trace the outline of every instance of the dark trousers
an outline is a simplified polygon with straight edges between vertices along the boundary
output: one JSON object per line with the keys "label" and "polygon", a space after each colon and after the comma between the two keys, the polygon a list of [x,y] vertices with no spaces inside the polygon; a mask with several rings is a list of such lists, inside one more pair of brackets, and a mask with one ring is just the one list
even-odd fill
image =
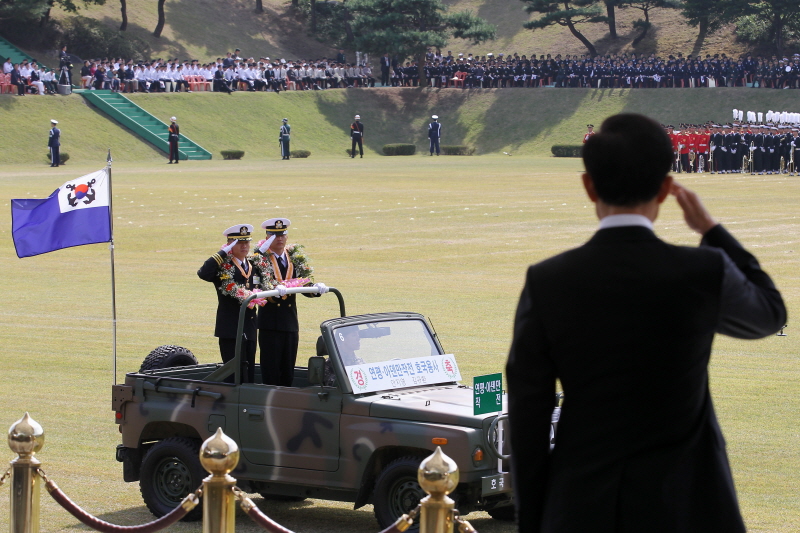
{"label": "dark trousers", "polygon": [[382,69],[381,74],[381,82],[382,86],[386,86],[389,84],[390,78],[390,73],[388,67],[386,70]]}
{"label": "dark trousers", "polygon": [[51,165],[54,166],[59,166],[60,162],[60,147],[58,146],[52,146],[50,147],[51,153]]}
{"label": "dark trousers", "polygon": [[691,166],[689,160],[689,155],[690,154],[686,153],[684,154],[680,154],[681,168],[678,172],[684,172],[688,173],[692,172]]}
{"label": "dark trousers", "polygon": [[352,142],[351,157],[355,158],[356,150],[356,146],[358,146],[359,152],[361,157],[363,157],[363,144],[361,136],[352,136]]}
{"label": "dark trousers", "polygon": [[263,383],[268,385],[291,386],[293,379],[299,341],[299,332],[263,330],[259,330],[260,360]]}
{"label": "dark trousers", "polygon": [[[244,340],[243,338],[241,352],[241,363],[240,365],[242,377],[242,382],[253,383],[255,374],[255,364],[256,340]],[[236,340],[231,338],[219,338],[219,343],[221,356],[224,363],[232,360],[235,356],[235,350]],[[234,382],[233,375],[226,380],[226,382]]]}
{"label": "dark trousers", "polygon": [[432,138],[434,137],[430,138],[430,153],[433,154],[434,150],[437,155],[440,153],[439,137]]}
{"label": "dark trousers", "polygon": [[172,161],[174,160],[177,163],[179,159],[178,143],[178,139],[169,141],[169,160]]}

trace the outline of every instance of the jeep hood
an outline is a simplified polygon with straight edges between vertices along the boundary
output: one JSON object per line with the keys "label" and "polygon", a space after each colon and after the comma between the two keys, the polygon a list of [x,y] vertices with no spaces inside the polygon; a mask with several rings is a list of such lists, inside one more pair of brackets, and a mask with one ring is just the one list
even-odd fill
{"label": "jeep hood", "polygon": [[435,387],[379,393],[373,396],[363,397],[359,401],[371,401],[369,412],[371,417],[416,421],[441,424],[477,428],[481,428],[483,419],[497,415],[494,413],[473,415],[473,389],[451,386]]}

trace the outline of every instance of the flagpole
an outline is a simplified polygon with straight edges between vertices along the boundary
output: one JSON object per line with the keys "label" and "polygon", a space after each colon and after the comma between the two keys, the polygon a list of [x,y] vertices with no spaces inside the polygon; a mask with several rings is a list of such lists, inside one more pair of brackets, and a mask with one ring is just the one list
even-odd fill
{"label": "flagpole", "polygon": [[112,292],[111,296],[112,304],[112,333],[113,355],[113,375],[112,384],[116,386],[117,368],[117,320],[116,309],[115,286],[115,268],[113,218],[113,194],[111,174],[112,159],[109,147],[107,158],[107,166],[109,197],[109,222],[111,239],[109,245],[111,269],[111,284]]}

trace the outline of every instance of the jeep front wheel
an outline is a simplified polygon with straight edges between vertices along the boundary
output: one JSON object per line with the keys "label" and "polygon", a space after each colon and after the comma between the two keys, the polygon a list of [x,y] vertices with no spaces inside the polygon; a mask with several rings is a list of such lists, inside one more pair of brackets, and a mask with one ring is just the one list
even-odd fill
{"label": "jeep front wheel", "polygon": [[[374,513],[381,528],[386,528],[390,526],[403,514],[408,512],[417,507],[420,501],[426,494],[420,486],[417,480],[417,473],[422,459],[414,457],[403,457],[389,463],[382,471],[377,479],[374,494]],[[418,522],[409,530],[418,531]]]}
{"label": "jeep front wheel", "polygon": [[[199,488],[206,474],[199,461],[200,441],[184,438],[175,437],[165,439],[153,445],[144,457],[141,468],[140,489],[144,501],[148,509],[157,517],[164,516],[180,505],[185,496]],[[195,521],[202,518],[202,508],[200,504],[185,517],[183,521]]]}

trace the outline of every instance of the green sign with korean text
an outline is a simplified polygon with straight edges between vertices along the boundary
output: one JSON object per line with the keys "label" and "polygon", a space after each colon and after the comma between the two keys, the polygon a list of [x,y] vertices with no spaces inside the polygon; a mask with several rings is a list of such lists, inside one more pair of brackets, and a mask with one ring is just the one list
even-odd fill
{"label": "green sign with korean text", "polygon": [[502,411],[502,373],[486,375],[473,377],[473,397],[474,415],[483,414]]}

